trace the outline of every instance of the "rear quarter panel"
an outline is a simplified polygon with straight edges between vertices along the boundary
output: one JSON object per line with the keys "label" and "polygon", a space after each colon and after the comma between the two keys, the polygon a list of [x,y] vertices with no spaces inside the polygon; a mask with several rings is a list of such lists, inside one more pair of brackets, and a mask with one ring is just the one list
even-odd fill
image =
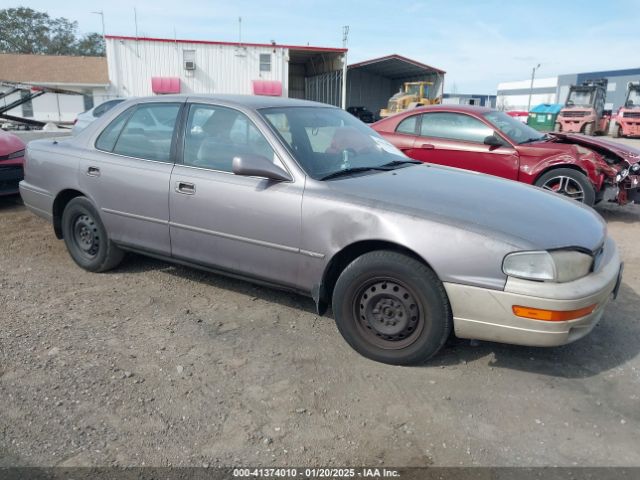
{"label": "rear quarter panel", "polygon": [[49,139],[30,142],[27,147],[25,167],[25,180],[20,184],[21,194],[25,205],[40,215],[50,219],[52,216],[53,202],[58,193],[65,189],[79,189],[78,180],[78,171],[80,159],[80,150],[69,141],[58,141]]}

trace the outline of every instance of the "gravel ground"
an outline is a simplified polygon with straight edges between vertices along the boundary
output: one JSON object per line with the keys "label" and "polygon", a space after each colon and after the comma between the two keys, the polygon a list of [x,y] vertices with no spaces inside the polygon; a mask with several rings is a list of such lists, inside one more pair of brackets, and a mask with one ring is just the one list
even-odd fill
{"label": "gravel ground", "polygon": [[640,329],[638,318],[640,287],[638,241],[640,206],[600,207],[627,265],[619,299],[607,307],[605,318],[590,336],[561,348],[541,349],[453,340],[429,365],[407,368],[383,365],[361,358],[342,341],[331,317],[317,317],[311,299],[133,255],[116,271],[95,275],[77,268],[47,223],[31,214],[14,197],[0,199],[0,399],[0,465],[66,466],[153,465],[259,465],[270,466],[333,465],[445,466],[640,465]]}

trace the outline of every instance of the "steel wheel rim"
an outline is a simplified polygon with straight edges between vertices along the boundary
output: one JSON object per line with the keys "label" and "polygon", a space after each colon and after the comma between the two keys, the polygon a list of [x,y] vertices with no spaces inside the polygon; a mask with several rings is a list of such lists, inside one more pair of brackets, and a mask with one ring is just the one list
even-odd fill
{"label": "steel wheel rim", "polygon": [[90,259],[95,258],[99,251],[100,245],[100,240],[97,226],[94,220],[87,214],[80,214],[73,220],[72,235],[73,241],[78,250],[85,258]]}
{"label": "steel wheel rim", "polygon": [[584,188],[573,178],[566,176],[556,176],[558,177],[553,177],[545,182],[542,186],[543,189],[549,190],[575,200],[582,202],[584,201],[585,195]]}
{"label": "steel wheel rim", "polygon": [[389,350],[404,349],[414,343],[423,331],[425,323],[424,310],[421,306],[415,293],[404,283],[392,278],[380,278],[371,279],[359,287],[354,298],[354,315],[356,319],[357,328],[367,341],[378,347]]}

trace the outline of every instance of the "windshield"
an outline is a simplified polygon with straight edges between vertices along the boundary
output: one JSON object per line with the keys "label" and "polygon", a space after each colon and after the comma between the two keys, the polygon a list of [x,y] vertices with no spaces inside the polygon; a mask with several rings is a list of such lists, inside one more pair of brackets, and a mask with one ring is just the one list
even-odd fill
{"label": "windshield", "polygon": [[406,89],[406,93],[409,95],[411,95],[418,96],[420,93],[420,85],[408,85]]}
{"label": "windshield", "polygon": [[566,106],[587,107],[591,107],[593,104],[592,97],[593,99],[593,91],[584,91],[572,90],[569,94],[566,104]]}
{"label": "windshield", "polygon": [[640,89],[633,89],[629,91],[629,93],[628,98],[626,102],[626,106],[631,107],[640,107]]}
{"label": "windshield", "polygon": [[355,117],[342,110],[328,107],[289,107],[261,109],[260,113],[285,142],[301,167],[314,179],[321,179],[341,171],[381,167],[396,161],[403,162],[410,161],[406,156],[378,134]]}
{"label": "windshield", "polygon": [[502,112],[496,111],[491,111],[483,115],[496,129],[515,143],[521,144],[546,139],[546,135],[532,128],[518,120]]}

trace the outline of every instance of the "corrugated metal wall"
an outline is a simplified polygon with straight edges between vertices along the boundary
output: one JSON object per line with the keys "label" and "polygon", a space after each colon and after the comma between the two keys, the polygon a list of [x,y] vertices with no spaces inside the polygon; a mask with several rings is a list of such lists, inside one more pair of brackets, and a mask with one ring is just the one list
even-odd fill
{"label": "corrugated metal wall", "polygon": [[341,93],[342,79],[342,71],[334,71],[319,75],[311,76],[305,78],[305,99],[325,103],[336,106],[340,106],[342,97]]}
{"label": "corrugated metal wall", "polygon": [[[287,49],[279,47],[266,47],[223,45],[135,40],[107,39],[107,57],[110,81],[116,94],[120,96],[141,96],[152,95],[151,84],[151,77],[156,76],[179,77],[181,81],[181,93],[219,93],[252,94],[252,80],[273,80],[282,82],[284,96],[288,96],[288,78]],[[195,50],[196,69],[192,71],[185,71],[183,61],[183,50]],[[269,72],[260,71],[260,54],[271,54],[271,68]]]}

